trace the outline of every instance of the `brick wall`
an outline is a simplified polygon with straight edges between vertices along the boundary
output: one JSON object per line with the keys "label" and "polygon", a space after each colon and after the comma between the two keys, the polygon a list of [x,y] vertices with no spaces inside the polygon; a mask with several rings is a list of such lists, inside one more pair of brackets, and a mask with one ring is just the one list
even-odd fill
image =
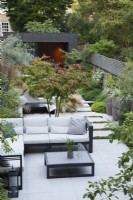
{"label": "brick wall", "polygon": [[4,14],[0,14],[0,37],[2,34],[2,23],[9,23],[9,32],[13,32],[12,31],[9,21],[9,18]]}

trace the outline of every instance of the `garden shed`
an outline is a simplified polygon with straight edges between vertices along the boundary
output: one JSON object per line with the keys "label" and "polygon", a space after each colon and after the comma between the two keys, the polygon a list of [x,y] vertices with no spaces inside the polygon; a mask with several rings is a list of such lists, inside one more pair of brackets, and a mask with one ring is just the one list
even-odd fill
{"label": "garden shed", "polygon": [[64,55],[62,51],[70,52],[73,49],[77,49],[78,40],[77,35],[76,33],[21,33],[11,32],[7,32],[3,35],[5,40],[9,35],[11,35],[20,37],[24,43],[29,43],[33,50],[33,55],[36,57],[41,57],[44,55],[48,56],[49,57],[55,61],[55,62],[63,64],[64,62],[63,55]]}

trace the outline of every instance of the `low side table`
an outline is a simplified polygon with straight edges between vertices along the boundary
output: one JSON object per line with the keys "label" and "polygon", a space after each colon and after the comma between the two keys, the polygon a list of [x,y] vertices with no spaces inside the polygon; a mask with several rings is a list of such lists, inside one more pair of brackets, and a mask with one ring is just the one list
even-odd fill
{"label": "low side table", "polygon": [[[47,178],[61,178],[68,177],[68,175],[67,176],[61,175],[56,176],[50,175],[50,170],[56,168],[56,169],[61,168],[69,168],[74,167],[75,169],[79,167],[83,167],[87,166],[91,168],[91,172],[86,174],[87,173],[77,174],[73,174],[69,175],[69,177],[81,177],[90,176],[94,176],[94,170],[95,164],[89,153],[86,151],[82,151],[82,156],[79,158],[74,157],[74,158],[71,159],[67,158],[67,152],[46,152],[44,157],[44,161],[46,166],[47,174]],[[74,154],[76,153],[75,151]]]}

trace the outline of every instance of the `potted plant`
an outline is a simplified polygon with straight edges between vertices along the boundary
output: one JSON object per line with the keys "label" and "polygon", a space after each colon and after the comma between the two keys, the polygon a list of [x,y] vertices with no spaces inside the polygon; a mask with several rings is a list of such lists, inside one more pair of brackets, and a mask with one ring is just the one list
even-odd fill
{"label": "potted plant", "polygon": [[66,144],[67,142],[67,157],[69,158],[73,158],[73,148],[74,144],[73,140],[72,140],[69,138],[68,137]]}

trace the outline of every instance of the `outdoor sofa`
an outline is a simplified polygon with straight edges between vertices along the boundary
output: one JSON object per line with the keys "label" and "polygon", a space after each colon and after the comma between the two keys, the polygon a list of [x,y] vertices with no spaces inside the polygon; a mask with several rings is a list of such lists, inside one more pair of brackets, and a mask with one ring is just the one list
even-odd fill
{"label": "outdoor sofa", "polygon": [[[56,117],[27,117],[23,118],[8,118],[0,119],[0,120],[9,122],[13,123],[15,132],[16,132],[16,141],[12,143],[9,138],[6,139],[9,143],[13,150],[13,152],[9,153],[10,154],[2,152],[1,143],[0,146],[1,151],[0,154],[0,158],[4,158],[8,163],[9,167],[19,168],[20,182],[20,187],[18,188],[22,189],[22,172],[24,168],[24,153],[26,148],[32,145],[36,146],[37,145],[42,145],[50,147],[56,145],[66,144],[67,139],[69,138],[73,140],[75,144],[77,143],[81,143],[85,145],[88,149],[89,153],[93,153],[93,128],[92,124],[85,118],[61,117],[54,118]],[[4,163],[7,165],[7,162]]]}
{"label": "outdoor sofa", "polygon": [[[82,143],[89,147],[88,148],[89,153],[92,153],[93,149],[93,127],[89,120],[85,118],[61,117],[30,117],[27,117],[23,118],[9,118],[1,119],[6,121],[11,122],[14,124],[14,129],[18,136],[16,136],[17,140],[13,143],[10,142],[11,147],[13,148],[14,152],[18,153],[23,154],[26,146],[33,145],[37,145],[41,144],[50,146],[55,145],[65,144],[68,138],[72,139],[75,143]],[[9,137],[7,140],[9,141]]]}

